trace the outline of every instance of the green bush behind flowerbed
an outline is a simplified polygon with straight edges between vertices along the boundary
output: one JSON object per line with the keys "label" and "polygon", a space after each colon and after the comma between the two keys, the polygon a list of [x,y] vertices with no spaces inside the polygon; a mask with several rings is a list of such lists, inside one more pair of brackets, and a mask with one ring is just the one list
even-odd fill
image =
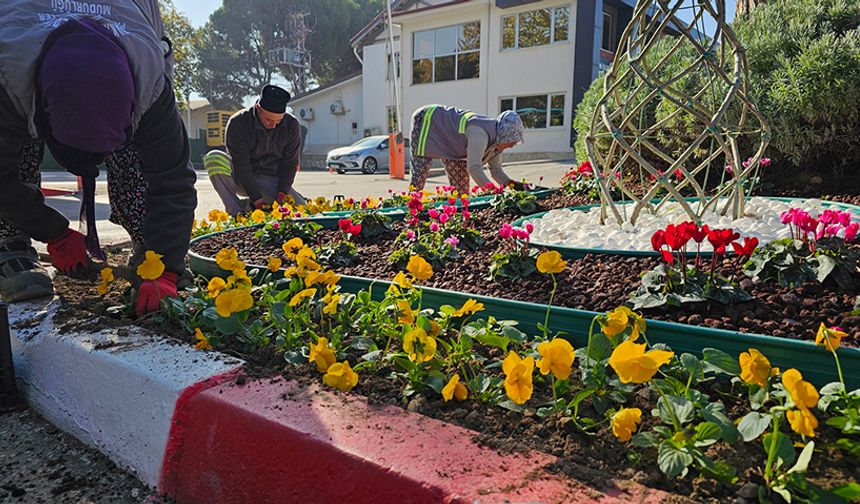
{"label": "green bush behind flowerbed", "polygon": [[[767,155],[778,161],[778,166],[800,168],[823,175],[857,175],[857,167],[860,162],[860,123],[860,3],[855,0],[780,0],[757,7],[749,20],[738,19],[733,26],[746,50],[752,98],[770,122],[773,132]],[[576,153],[580,160],[586,159],[585,140],[590,128],[592,115],[603,89],[602,76],[592,84],[577,108],[574,127],[577,131]],[[673,39],[665,39],[649,60],[655,61]],[[689,55],[681,53],[674,67],[689,59]],[[661,103],[653,113],[659,120]]]}

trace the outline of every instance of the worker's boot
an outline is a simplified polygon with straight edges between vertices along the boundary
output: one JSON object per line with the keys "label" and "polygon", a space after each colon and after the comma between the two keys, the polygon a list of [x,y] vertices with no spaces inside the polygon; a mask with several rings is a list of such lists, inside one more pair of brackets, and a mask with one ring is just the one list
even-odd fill
{"label": "worker's boot", "polygon": [[54,293],[51,275],[39,264],[38,256],[29,239],[21,236],[7,239],[0,239],[0,297],[7,302],[13,302],[51,295]]}

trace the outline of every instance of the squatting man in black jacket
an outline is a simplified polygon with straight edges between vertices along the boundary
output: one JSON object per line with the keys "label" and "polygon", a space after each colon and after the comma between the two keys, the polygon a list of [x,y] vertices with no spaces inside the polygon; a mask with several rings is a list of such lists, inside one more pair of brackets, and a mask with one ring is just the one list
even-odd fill
{"label": "squatting man in black jacket", "polygon": [[[47,243],[53,265],[63,273],[79,273],[90,268],[90,256],[104,259],[95,230],[94,193],[99,164],[106,163],[113,220],[128,230],[136,250],[152,250],[162,255],[166,269],[159,279],[143,281],[138,287],[137,310],[140,314],[157,310],[162,297],[176,294],[176,279],[183,271],[196,204],[195,174],[189,162],[189,143],[176,106],[172,84],[172,53],[164,32],[156,0],[130,0],[125,2],[87,3],[87,13],[80,10],[81,2],[47,2],[43,0],[7,0],[0,11],[0,295],[9,302],[50,294],[53,290],[51,277],[39,264],[30,238]],[[62,167],[84,179],[82,215],[87,228],[86,235],[72,229],[63,215],[46,205],[39,188],[41,160],[45,144]]]}
{"label": "squatting man in black jacket", "polygon": [[[299,121],[285,110],[291,96],[287,91],[274,85],[267,85],[262,89],[259,101],[253,106],[238,112],[229,119],[225,134],[226,152],[214,150],[206,154],[204,162],[211,182],[222,201],[228,214],[233,216],[253,208],[259,209],[276,201],[282,204],[289,194],[297,204],[304,204],[305,200],[293,187],[298,167],[301,148],[301,135]],[[239,199],[247,195],[248,200]]]}

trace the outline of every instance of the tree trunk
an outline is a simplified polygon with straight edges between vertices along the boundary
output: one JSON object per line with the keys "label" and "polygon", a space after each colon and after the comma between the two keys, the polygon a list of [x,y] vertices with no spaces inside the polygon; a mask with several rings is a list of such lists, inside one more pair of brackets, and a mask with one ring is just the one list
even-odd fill
{"label": "tree trunk", "polygon": [[767,3],[768,0],[737,0],[736,7],[736,17],[741,18],[749,18],[753,10],[758,6]]}

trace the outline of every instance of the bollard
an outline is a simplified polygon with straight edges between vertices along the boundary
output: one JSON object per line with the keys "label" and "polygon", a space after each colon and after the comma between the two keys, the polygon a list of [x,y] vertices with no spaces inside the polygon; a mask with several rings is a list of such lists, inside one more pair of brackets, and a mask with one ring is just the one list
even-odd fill
{"label": "bollard", "polygon": [[18,409],[19,403],[19,396],[16,383],[11,346],[11,335],[8,317],[8,307],[6,303],[0,303],[0,412],[8,412]]}

